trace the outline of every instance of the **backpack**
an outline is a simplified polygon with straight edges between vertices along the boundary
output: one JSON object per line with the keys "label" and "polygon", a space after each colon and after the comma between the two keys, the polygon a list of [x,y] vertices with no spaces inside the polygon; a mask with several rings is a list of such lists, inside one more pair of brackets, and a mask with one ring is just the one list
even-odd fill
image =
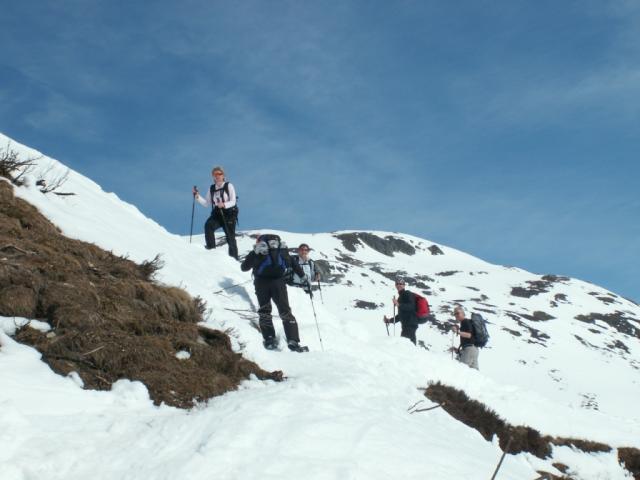
{"label": "backpack", "polygon": [[282,278],[289,267],[283,253],[287,251],[286,244],[280,240],[280,237],[276,235],[263,235],[259,237],[259,241],[265,243],[265,254],[260,255],[264,257],[255,270],[255,275],[259,277],[268,278]]}
{"label": "backpack", "polygon": [[489,334],[487,328],[487,322],[481,315],[476,313],[471,313],[471,319],[473,334],[474,345],[481,348],[486,346],[488,342],[489,338]]}
{"label": "backpack", "polygon": [[430,314],[430,310],[428,302],[426,298],[418,294],[415,294],[416,300],[416,311],[417,323],[422,324],[426,323],[428,318]]}
{"label": "backpack", "polygon": [[[236,205],[227,209],[224,209],[224,214],[233,217],[237,226],[238,222],[239,211],[238,204],[238,197],[236,194]],[[214,184],[210,186],[210,195],[213,202],[215,192],[222,190],[224,196],[225,192],[228,198],[229,196],[229,188],[228,186],[229,182],[224,182],[223,186],[219,189],[216,189]],[[215,210],[216,206],[212,204],[212,214]]]}

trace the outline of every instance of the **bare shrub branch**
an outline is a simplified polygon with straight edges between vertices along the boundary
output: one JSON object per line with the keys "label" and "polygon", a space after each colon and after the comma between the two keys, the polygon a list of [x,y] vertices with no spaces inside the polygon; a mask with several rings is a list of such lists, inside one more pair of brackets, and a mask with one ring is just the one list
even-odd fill
{"label": "bare shrub branch", "polygon": [[8,142],[6,147],[0,151],[0,176],[7,178],[15,185],[20,186],[24,185],[24,181],[23,176],[33,169],[37,161],[42,157],[31,157],[24,159],[20,159],[19,153],[11,148],[10,142]]}
{"label": "bare shrub branch", "polygon": [[[45,194],[48,193],[53,192],[65,184],[68,179],[70,172],[69,168],[65,169],[64,173],[60,174],[54,174],[55,166],[53,162],[50,162],[46,169],[39,174],[36,185],[41,186],[40,191]],[[69,193],[64,195],[74,195]]]}

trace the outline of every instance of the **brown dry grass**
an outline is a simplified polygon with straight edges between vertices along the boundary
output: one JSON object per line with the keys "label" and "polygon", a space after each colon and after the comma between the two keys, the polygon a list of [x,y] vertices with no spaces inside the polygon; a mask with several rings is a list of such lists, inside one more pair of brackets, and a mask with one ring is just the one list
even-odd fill
{"label": "brown dry grass", "polygon": [[[6,182],[0,182],[0,315],[25,317],[43,320],[51,325],[54,335],[45,335],[28,327],[18,330],[15,339],[33,346],[41,352],[45,361],[57,372],[65,374],[76,370],[88,388],[107,389],[119,379],[139,380],[146,385],[154,402],[188,408],[196,401],[202,401],[235,388],[239,382],[254,374],[259,378],[281,380],[282,372],[267,372],[232,350],[230,340],[226,334],[199,326],[205,305],[200,298],[193,299],[182,289],[157,285],[151,280],[162,263],[158,257],[141,265],[103,250],[91,244],[67,238],[31,205],[14,197],[12,187]],[[179,360],[175,354],[180,351],[190,352],[190,359]]]}
{"label": "brown dry grass", "polygon": [[[551,453],[553,446],[571,446],[585,452],[609,452],[613,449],[608,445],[587,440],[547,436],[527,426],[514,426],[509,424],[490,409],[480,402],[471,399],[462,391],[439,382],[430,385],[425,391],[425,396],[431,400],[440,404],[453,417],[478,431],[485,439],[490,440],[494,435],[498,435],[500,447],[505,450],[510,437],[511,441],[508,452],[515,454],[526,451],[540,458],[547,458]],[[638,455],[634,458],[638,462]]]}
{"label": "brown dry grass", "polygon": [[618,449],[618,457],[620,464],[624,466],[628,471],[632,473],[634,480],[640,480],[640,450],[636,448],[624,447]]}

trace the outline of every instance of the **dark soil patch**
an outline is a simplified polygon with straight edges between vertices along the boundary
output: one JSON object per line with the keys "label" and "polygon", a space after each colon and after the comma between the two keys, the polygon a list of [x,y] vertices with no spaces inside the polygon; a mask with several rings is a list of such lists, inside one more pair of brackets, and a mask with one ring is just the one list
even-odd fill
{"label": "dark soil patch", "polygon": [[370,302],[362,300],[356,300],[355,303],[355,308],[365,309],[370,310],[374,310],[379,308],[383,305],[378,305],[372,302]]}
{"label": "dark soil patch", "polygon": [[532,315],[524,314],[525,313],[520,314],[522,317],[528,320],[533,321],[546,321],[555,319],[556,318],[542,311],[534,311]]}
{"label": "dark soil patch", "polygon": [[502,330],[507,332],[514,336],[520,337],[522,335],[521,332],[504,327],[501,327]]}
{"label": "dark soil patch", "polygon": [[607,305],[609,305],[615,303],[617,304],[621,302],[617,302],[614,298],[606,296],[598,296],[597,299]]}
{"label": "dark soil patch", "polygon": [[444,255],[444,252],[435,244],[428,247],[428,249],[432,255]]}
{"label": "dark soil patch", "polygon": [[364,266],[364,262],[356,258],[342,253],[342,254],[336,256],[336,260],[345,263],[349,265],[361,267]]}
{"label": "dark soil patch", "polygon": [[619,340],[616,340],[611,343],[608,343],[606,346],[611,350],[619,350],[629,354],[630,352],[629,348],[623,342]]}
{"label": "dark soil patch", "polygon": [[552,285],[552,282],[541,280],[534,281],[527,281],[527,287],[519,286],[513,287],[511,291],[511,295],[522,298],[529,298],[539,294],[548,292]]}
{"label": "dark soil patch", "polygon": [[555,283],[559,283],[571,281],[569,277],[550,274],[548,274],[543,276],[542,275],[541,279],[546,282]]}
{"label": "dark soil patch", "polygon": [[454,270],[452,271],[445,271],[437,273],[435,275],[444,277],[451,276],[455,274],[460,273],[460,271]]}
{"label": "dark soil patch", "polygon": [[[54,371],[64,375],[76,370],[86,387],[107,390],[119,379],[139,380],[146,385],[154,402],[186,408],[193,406],[194,401],[202,401],[236,388],[239,383],[253,374],[262,379],[282,380],[282,372],[266,372],[231,349],[230,338],[224,333],[199,326],[204,308],[203,300],[191,298],[184,290],[154,284],[153,276],[162,263],[157,258],[141,265],[103,250],[94,245],[64,237],[57,228],[28,203],[14,197],[12,187],[4,182],[0,184],[0,315],[25,317],[47,321],[54,331],[46,335],[29,327],[21,329],[15,335],[16,340],[34,346]],[[175,356],[178,351],[189,352],[190,358],[182,361]]]}
{"label": "dark soil patch", "polygon": [[344,247],[351,252],[355,252],[357,245],[364,243],[371,248],[387,256],[393,257],[396,252],[412,255],[416,254],[416,249],[407,242],[399,238],[389,235],[383,238],[368,232],[354,232],[352,233],[339,234],[334,236],[342,241]]}
{"label": "dark soil patch", "polygon": [[564,464],[559,462],[556,462],[552,464],[552,466],[563,473],[567,473],[569,469],[569,467],[568,466]]}
{"label": "dark soil patch", "polygon": [[513,319],[521,328],[525,329],[529,332],[530,338],[526,342],[534,344],[539,344],[546,347],[546,342],[550,337],[545,333],[526,324],[521,318],[525,314],[506,311],[505,314],[509,317]]}
{"label": "dark soil patch", "polygon": [[638,319],[625,315],[625,313],[618,311],[617,312],[604,314],[598,313],[591,313],[587,315],[579,315],[573,318],[583,322],[594,324],[596,320],[603,321],[621,333],[638,338],[640,338],[640,330],[632,324],[631,324],[629,320],[638,321]]}

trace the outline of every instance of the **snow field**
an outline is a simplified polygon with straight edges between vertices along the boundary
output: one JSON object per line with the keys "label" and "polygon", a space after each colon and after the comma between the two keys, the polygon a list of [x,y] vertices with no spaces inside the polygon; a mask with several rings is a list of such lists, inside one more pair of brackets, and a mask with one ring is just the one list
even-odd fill
{"label": "snow field", "polygon": [[[12,319],[1,319],[0,346],[0,462],[6,479],[198,479],[307,478],[311,479],[490,478],[501,453],[496,441],[486,442],[480,434],[449,417],[442,409],[410,415],[406,408],[424,398],[418,388],[437,380],[461,389],[491,407],[512,424],[527,424],[548,434],[581,437],[617,445],[640,446],[640,416],[633,407],[639,392],[638,372],[622,357],[586,348],[572,337],[575,331],[593,343],[604,341],[574,319],[576,306],[549,307],[549,294],[520,300],[509,296],[509,288],[540,277],[521,270],[493,265],[441,245],[445,255],[433,256],[423,250],[413,257],[397,253],[392,259],[367,247],[347,254],[367,263],[379,263],[384,270],[424,274],[434,278],[431,305],[440,320],[449,320],[438,312],[439,306],[461,300],[469,308],[483,292],[497,314],[484,316],[491,321],[491,348],[481,351],[479,373],[456,363],[446,351],[452,339],[432,326],[420,326],[418,336],[431,350],[419,349],[400,337],[387,337],[381,315],[391,315],[392,282],[359,267],[350,267],[341,285],[323,285],[324,305],[316,292],[314,303],[325,350],[321,350],[309,297],[298,289],[289,289],[291,306],[300,326],[301,341],[312,349],[308,354],[264,351],[260,334],[249,321],[256,306],[251,282],[218,294],[212,292],[250,279],[226,253],[226,248],[204,251],[201,235],[192,241],[172,234],[82,176],[72,171],[65,189],[77,193],[69,198],[42,194],[32,186],[16,189],[16,194],[35,205],[69,236],[85,240],[137,261],[150,260],[159,252],[165,264],[157,278],[164,283],[180,286],[208,302],[207,326],[229,330],[235,347],[267,370],[281,369],[289,379],[283,383],[248,381],[237,391],[213,399],[191,411],[153,406],[142,383],[122,380],[109,392],[83,391],[76,379],[57,376],[40,360],[37,352],[10,339]],[[586,455],[562,446],[554,451],[580,472],[580,478],[628,479],[611,454]],[[291,247],[304,241],[313,247],[312,257],[335,262],[342,243],[330,234],[305,235],[279,232]],[[550,336],[546,347],[526,342],[530,336],[504,312],[532,312],[540,309],[558,318],[535,326]],[[548,463],[524,454],[506,457],[498,479],[536,478],[536,468],[554,471]],[[587,292],[599,288],[573,279],[560,287],[589,311],[609,311]],[[600,411],[581,408],[580,397],[587,392],[596,395]],[[384,305],[381,309],[368,311],[354,308],[355,298]],[[614,331],[605,339],[623,338],[637,360],[640,347]],[[246,236],[238,239],[241,255],[251,248],[253,240]],[[402,238],[426,249],[431,242],[402,234]],[[523,332],[520,339],[502,330],[502,326]],[[621,305],[608,308],[638,309],[620,298]],[[439,272],[460,270],[453,276],[436,276]],[[277,332],[283,332],[279,317],[273,317]],[[44,158],[57,169],[64,172],[64,166]]]}

